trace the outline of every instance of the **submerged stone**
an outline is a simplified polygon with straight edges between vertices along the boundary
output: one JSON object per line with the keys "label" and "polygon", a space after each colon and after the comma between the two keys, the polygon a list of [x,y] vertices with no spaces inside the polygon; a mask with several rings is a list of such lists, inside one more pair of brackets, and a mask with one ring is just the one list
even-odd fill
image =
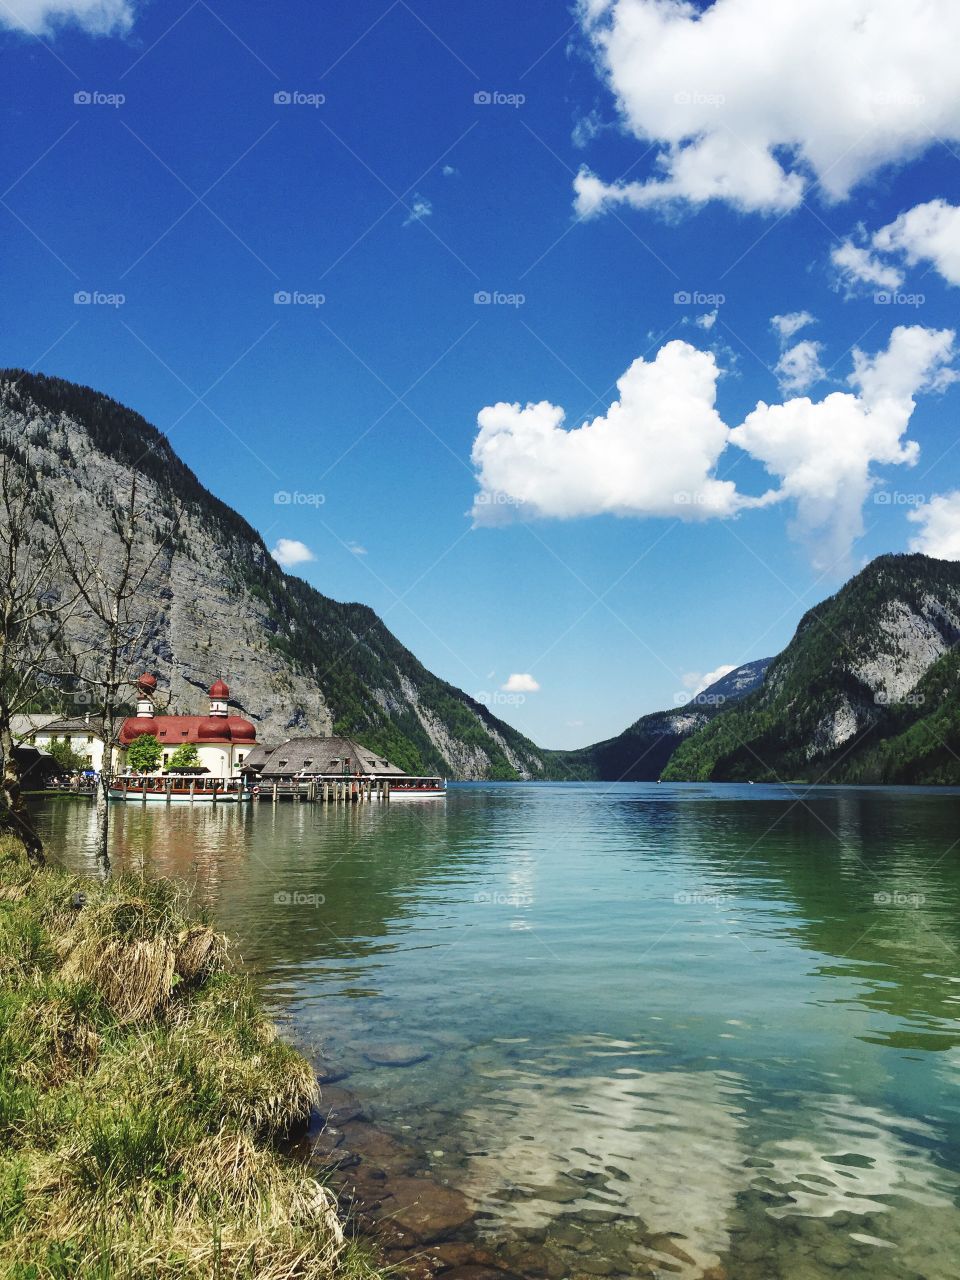
{"label": "submerged stone", "polygon": [[364,1056],[375,1065],[398,1067],[412,1066],[421,1062],[430,1057],[429,1051],[420,1046],[407,1043],[397,1043],[386,1042],[369,1044],[364,1050]]}

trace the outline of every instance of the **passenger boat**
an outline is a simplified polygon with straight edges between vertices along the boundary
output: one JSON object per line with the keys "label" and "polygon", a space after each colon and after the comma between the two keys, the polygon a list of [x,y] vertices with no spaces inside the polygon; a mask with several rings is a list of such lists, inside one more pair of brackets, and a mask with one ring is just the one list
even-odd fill
{"label": "passenger boat", "polygon": [[177,803],[236,803],[251,800],[251,793],[242,778],[225,778],[206,775],[201,776],[191,775],[158,774],[154,775],[120,775],[111,780],[108,795],[111,800],[134,802]]}
{"label": "passenger boat", "polygon": [[395,800],[414,800],[444,798],[446,793],[446,780],[438,777],[405,777],[389,778],[389,797],[391,802]]}

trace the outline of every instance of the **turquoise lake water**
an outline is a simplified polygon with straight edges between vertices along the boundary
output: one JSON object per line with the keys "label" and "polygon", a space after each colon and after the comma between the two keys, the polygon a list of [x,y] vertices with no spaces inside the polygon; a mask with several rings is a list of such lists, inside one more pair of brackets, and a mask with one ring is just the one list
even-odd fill
{"label": "turquoise lake water", "polygon": [[[577,1274],[699,1277],[721,1264],[732,1280],[809,1280],[838,1276],[940,1280],[960,1275],[960,792],[696,785],[477,785],[452,786],[445,802],[328,808],[290,804],[217,808],[113,806],[114,865],[184,878],[237,942],[289,1034],[344,1069],[373,1119],[426,1151],[434,1173],[470,1196],[489,1240],[545,1248]],[[74,869],[92,869],[92,807],[68,800],[46,802],[40,813],[51,847]],[[409,1045],[430,1056],[404,1068],[370,1066],[363,1053],[372,1042]]]}

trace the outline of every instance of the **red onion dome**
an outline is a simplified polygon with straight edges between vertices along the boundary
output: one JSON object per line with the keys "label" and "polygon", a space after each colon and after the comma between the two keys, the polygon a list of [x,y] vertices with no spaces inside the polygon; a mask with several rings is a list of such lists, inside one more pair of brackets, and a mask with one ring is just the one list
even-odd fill
{"label": "red onion dome", "polygon": [[160,728],[155,717],[131,717],[125,720],[121,728],[120,735],[121,741],[128,745],[137,738],[145,734],[159,735]]}
{"label": "red onion dome", "polygon": [[231,716],[226,719],[226,724],[229,729],[229,734],[234,742],[252,742],[256,740],[256,728],[252,723],[245,719],[235,716]]}
{"label": "red onion dome", "polygon": [[144,673],[138,678],[137,687],[142,691],[146,692],[155,690],[157,686],[157,679],[152,673]]}
{"label": "red onion dome", "polygon": [[211,716],[200,720],[197,729],[197,739],[201,741],[208,740],[220,740],[229,739],[231,735],[225,719]]}
{"label": "red onion dome", "polygon": [[229,688],[223,680],[218,678],[210,688],[209,693],[211,698],[219,700],[225,700],[229,698]]}

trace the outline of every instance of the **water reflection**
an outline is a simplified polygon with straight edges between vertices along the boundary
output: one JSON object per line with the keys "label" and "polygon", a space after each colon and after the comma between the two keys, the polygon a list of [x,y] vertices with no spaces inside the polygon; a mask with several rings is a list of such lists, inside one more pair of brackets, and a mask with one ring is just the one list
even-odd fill
{"label": "water reflection", "polygon": [[[419,1141],[440,1174],[469,1192],[493,1236],[531,1240],[571,1271],[588,1255],[595,1274],[635,1277],[648,1269],[697,1277],[721,1263],[736,1280],[813,1279],[837,1270],[882,1279],[947,1276],[958,1254],[960,1139],[960,872],[955,847],[960,801],[956,794],[827,789],[806,794],[773,787],[488,787],[453,788],[444,806],[116,808],[114,864],[182,878],[234,937],[301,1039],[324,1047],[344,1068],[378,1120]],[[52,841],[75,867],[92,868],[92,812],[79,801],[46,805],[41,817]],[[422,1045],[430,1058],[403,1070],[370,1066],[363,1046],[390,1037]]]}

